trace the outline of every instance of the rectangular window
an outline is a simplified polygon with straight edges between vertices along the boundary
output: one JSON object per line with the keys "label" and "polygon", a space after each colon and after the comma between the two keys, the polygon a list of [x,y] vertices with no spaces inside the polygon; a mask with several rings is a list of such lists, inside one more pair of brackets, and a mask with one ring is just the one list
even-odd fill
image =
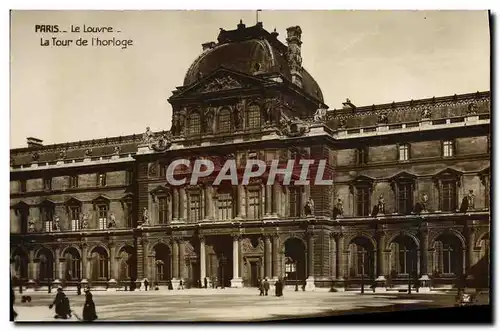
{"label": "rectangular window", "polygon": [[71,221],[72,231],[76,231],[80,230],[80,219],[79,221],[80,215],[80,207],[76,206],[72,207],[70,207],[70,217]]}
{"label": "rectangular window", "polygon": [[165,280],[164,267],[163,261],[160,261],[160,262],[156,264],[156,279],[161,281]]}
{"label": "rectangular window", "polygon": [[446,181],[443,181],[442,184],[442,198],[441,196],[442,202],[441,207],[442,211],[448,211],[453,212],[455,211],[457,206],[456,183],[454,180],[450,180]]}
{"label": "rectangular window", "polygon": [[102,187],[106,186],[106,174],[102,173],[99,173],[97,179],[97,185],[98,187]]}
{"label": "rectangular window", "polygon": [[53,207],[49,206],[43,206],[40,211],[41,213],[41,218],[45,228],[46,233],[47,232],[52,232],[53,230],[53,219],[54,211]]}
{"label": "rectangular window", "polygon": [[289,205],[290,217],[298,217],[300,216],[301,208],[301,191],[300,187],[290,187],[289,190]]}
{"label": "rectangular window", "polygon": [[167,166],[165,164],[161,163],[160,162],[159,168],[160,168],[159,170],[160,178],[166,178],[166,174]]}
{"label": "rectangular window", "polygon": [[359,165],[363,165],[367,163],[368,159],[368,148],[364,147],[360,148],[359,147],[356,151],[356,164]]}
{"label": "rectangular window", "polygon": [[247,218],[250,219],[260,219],[261,217],[260,213],[261,207],[261,193],[260,189],[251,189],[253,190],[248,190],[248,209]]}
{"label": "rectangular window", "polygon": [[219,193],[218,196],[218,204],[219,220],[229,220],[233,218],[232,211],[232,194],[230,193]]}
{"label": "rectangular window", "polygon": [[404,214],[409,214],[412,212],[413,208],[413,195],[412,184],[410,183],[402,183],[398,184],[398,212]]}
{"label": "rectangular window", "polygon": [[443,141],[443,146],[442,144],[443,152],[443,156],[446,157],[450,157],[454,156],[454,150],[453,141],[449,140],[445,140],[447,141]]}
{"label": "rectangular window", "polygon": [[74,175],[69,177],[69,187],[72,188],[77,188],[78,186],[78,176],[76,175]]}
{"label": "rectangular window", "polygon": [[444,243],[443,242],[442,253],[442,257],[443,265],[442,272],[446,274],[449,274],[454,273],[453,266],[453,248],[450,244]]}
{"label": "rectangular window", "polygon": [[168,218],[167,220],[168,215],[167,211],[167,198],[165,197],[158,197],[158,220],[159,224],[167,224],[168,222]]}
{"label": "rectangular window", "polygon": [[133,178],[133,170],[127,170],[126,173],[126,185],[128,185],[132,184]]}
{"label": "rectangular window", "polygon": [[45,232],[52,232],[53,229],[52,224],[52,220],[48,221],[46,221],[44,222],[45,226]]}
{"label": "rectangular window", "polygon": [[408,161],[409,159],[409,145],[407,144],[403,144],[398,146],[399,156],[399,161]]}
{"label": "rectangular window", "polygon": [[369,187],[358,187],[356,190],[357,213],[357,216],[369,216],[370,212],[369,207],[370,209],[370,192]]}
{"label": "rectangular window", "polygon": [[201,195],[198,193],[194,193],[189,195],[189,218],[191,222],[199,221],[201,218]]}
{"label": "rectangular window", "polygon": [[100,230],[103,230],[107,228],[108,208],[108,206],[106,205],[99,205],[98,207],[97,205],[98,211],[98,225]]}
{"label": "rectangular window", "polygon": [[52,178],[44,178],[43,183],[44,183],[44,187],[43,185],[45,191],[50,191],[52,188]]}
{"label": "rectangular window", "polygon": [[26,180],[20,180],[19,183],[19,192],[21,193],[25,193],[26,191]]}

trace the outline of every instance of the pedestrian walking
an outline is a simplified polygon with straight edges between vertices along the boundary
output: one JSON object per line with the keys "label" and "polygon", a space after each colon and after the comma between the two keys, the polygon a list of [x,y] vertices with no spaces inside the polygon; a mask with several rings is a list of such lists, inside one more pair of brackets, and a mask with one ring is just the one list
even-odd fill
{"label": "pedestrian walking", "polygon": [[184,289],[183,281],[181,278],[179,284],[180,285],[180,289]]}
{"label": "pedestrian walking", "polygon": [[55,306],[55,310],[56,314],[54,317],[56,319],[60,318],[64,319],[71,318],[71,312],[70,303],[61,286],[59,286],[57,290],[57,293],[55,298],[52,304],[49,305],[49,309],[53,309],[51,308]]}
{"label": "pedestrian walking", "polygon": [[144,281],[145,291],[148,291],[149,282],[147,278],[145,278]]}
{"label": "pedestrian walking", "polygon": [[204,288],[207,289],[208,287],[208,281],[206,276],[204,279]]}
{"label": "pedestrian walking", "polygon": [[282,296],[282,291],[283,285],[280,279],[278,279],[275,284],[275,296],[279,297]]}
{"label": "pedestrian walking", "polygon": [[85,302],[84,304],[82,316],[83,316],[83,320],[89,322],[96,320],[98,318],[96,313],[95,304],[93,300],[93,296],[91,292],[89,287],[84,288],[85,294]]}
{"label": "pedestrian walking", "polygon": [[262,281],[259,277],[258,282],[259,296],[264,296],[264,293],[263,280]]}
{"label": "pedestrian walking", "polygon": [[14,288],[12,286],[12,281],[11,284],[11,291],[10,300],[10,321],[15,321],[15,320],[17,317],[17,312],[14,310],[15,296]]}
{"label": "pedestrian walking", "polygon": [[80,279],[77,284],[77,295],[81,295],[81,286]]}
{"label": "pedestrian walking", "polygon": [[268,290],[269,292],[270,285],[266,277],[263,284],[264,290],[264,295],[267,296],[268,296]]}

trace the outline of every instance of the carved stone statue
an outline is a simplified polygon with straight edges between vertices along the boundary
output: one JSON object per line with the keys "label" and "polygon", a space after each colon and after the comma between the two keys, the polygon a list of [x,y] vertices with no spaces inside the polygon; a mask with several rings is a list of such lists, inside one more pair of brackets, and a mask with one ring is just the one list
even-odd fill
{"label": "carved stone statue", "polygon": [[430,119],[431,117],[431,110],[428,108],[424,108],[421,113],[421,118],[424,119]]}
{"label": "carved stone statue", "polygon": [[421,197],[421,201],[416,204],[414,212],[417,214],[425,213],[429,212],[427,210],[428,196],[425,192]]}
{"label": "carved stone statue", "polygon": [[28,224],[28,232],[34,232],[36,231],[35,226],[35,222],[36,224],[35,219],[34,221],[33,219],[29,221]]}
{"label": "carved stone statue", "polygon": [[86,157],[90,157],[92,154],[92,149],[90,148],[85,150],[85,155]]}
{"label": "carved stone statue", "polygon": [[306,203],[304,207],[304,212],[306,216],[310,215],[314,215],[314,202],[312,198],[310,196]]}
{"label": "carved stone statue", "polygon": [[143,214],[142,212],[143,218],[143,223],[144,225],[148,225],[149,223],[149,213],[147,208],[145,206],[143,209]]}
{"label": "carved stone statue", "polygon": [[185,131],[186,113],[186,109],[184,108],[183,112],[179,113],[179,134],[182,135],[183,135]]}
{"label": "carved stone statue", "polygon": [[59,231],[61,230],[60,225],[60,220],[58,216],[56,215],[54,218],[52,228],[53,231]]}
{"label": "carved stone statue", "polygon": [[150,127],[147,127],[145,132],[143,134],[142,138],[142,142],[143,144],[148,145],[150,144],[153,138],[153,133],[150,129]]}
{"label": "carved stone statue", "polygon": [[163,151],[167,149],[171,146],[171,138],[169,134],[162,134],[155,139],[153,139],[153,143],[151,144],[151,148],[156,151]]}
{"label": "carved stone statue", "polygon": [[[280,101],[276,98],[267,99],[264,105],[264,119],[267,124],[270,124],[274,119],[276,123],[279,123],[281,116],[281,111],[276,107]],[[275,112],[280,114],[277,115],[273,113],[275,113]]]}
{"label": "carved stone statue", "polygon": [[240,100],[242,101],[237,102],[233,110],[233,113],[234,125],[236,129],[240,129],[243,127],[244,109],[244,101]]}
{"label": "carved stone statue", "polygon": [[108,228],[116,228],[116,220],[115,215],[114,213],[110,213],[109,217]]}
{"label": "carved stone statue", "polygon": [[321,122],[325,120],[326,119],[327,109],[322,108],[318,108],[320,109],[317,109],[314,115],[314,119],[313,117],[314,122]]}
{"label": "carved stone statue", "polygon": [[470,115],[476,115],[477,113],[477,105],[475,103],[471,103],[468,105],[467,114]]}
{"label": "carved stone statue", "polygon": [[346,119],[342,118],[339,119],[338,129],[345,129],[347,125],[347,123]]}
{"label": "carved stone statue", "polygon": [[36,161],[38,161],[39,157],[39,153],[37,152],[33,152],[31,155],[33,160]]}
{"label": "carved stone statue", "polygon": [[174,112],[173,117],[172,125],[171,127],[171,131],[174,136],[176,136],[180,134],[180,118],[178,112]]}
{"label": "carved stone statue", "polygon": [[87,213],[82,213],[81,216],[82,219],[81,224],[81,229],[87,229],[89,226],[88,219],[89,221],[89,214]]}
{"label": "carved stone statue", "polygon": [[378,124],[388,124],[388,117],[386,113],[380,113],[378,116]]}
{"label": "carved stone statue", "polygon": [[203,116],[203,132],[210,134],[213,133],[213,122],[215,110],[213,107],[209,107],[205,109]]}
{"label": "carved stone statue", "polygon": [[468,199],[468,209],[470,210],[475,209],[474,203],[475,197],[473,190],[469,190],[469,193],[467,197]]}
{"label": "carved stone statue", "polygon": [[119,155],[120,151],[120,147],[119,146],[115,146],[114,149],[114,153],[113,151],[114,155]]}
{"label": "carved stone statue", "polygon": [[372,217],[376,217],[379,214],[385,214],[385,203],[383,194],[382,193],[379,197],[377,205],[374,206],[372,212]]}
{"label": "carved stone statue", "polygon": [[59,153],[59,159],[65,159],[66,157],[66,152],[65,150],[61,150]]}
{"label": "carved stone statue", "polygon": [[339,217],[343,216],[344,209],[343,206],[343,200],[340,198],[338,198],[333,211],[333,218],[335,219]]}

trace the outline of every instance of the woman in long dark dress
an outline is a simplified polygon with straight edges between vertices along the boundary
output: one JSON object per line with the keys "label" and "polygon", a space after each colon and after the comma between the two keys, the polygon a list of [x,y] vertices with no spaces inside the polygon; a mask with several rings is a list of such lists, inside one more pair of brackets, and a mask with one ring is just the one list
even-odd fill
{"label": "woman in long dark dress", "polygon": [[95,304],[93,300],[93,297],[91,293],[89,287],[85,288],[85,293],[86,299],[84,304],[83,313],[83,320],[86,321],[93,321],[97,319]]}

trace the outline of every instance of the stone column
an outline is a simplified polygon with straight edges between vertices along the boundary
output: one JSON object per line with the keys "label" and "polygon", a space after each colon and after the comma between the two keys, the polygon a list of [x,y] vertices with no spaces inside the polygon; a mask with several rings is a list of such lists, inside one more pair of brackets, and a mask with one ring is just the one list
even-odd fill
{"label": "stone column", "polygon": [[315,286],[314,281],[314,236],[313,232],[308,232],[306,233],[307,241],[307,270],[308,276],[306,280],[306,290],[314,290]]}
{"label": "stone column", "polygon": [[280,201],[281,189],[279,184],[276,180],[273,186],[273,194],[274,198],[273,202],[273,215],[276,215],[280,214]]}
{"label": "stone column", "polygon": [[180,285],[179,274],[179,245],[178,240],[174,238],[172,242],[172,279],[171,281],[173,289],[175,290],[179,289]]}
{"label": "stone column", "polygon": [[115,280],[118,278],[116,274],[117,274],[116,257],[116,246],[114,243],[109,245],[110,255],[110,279],[114,279]]}
{"label": "stone column", "polygon": [[242,280],[239,273],[239,246],[240,236],[239,234],[237,235],[233,235],[233,279],[231,279],[231,287],[242,287]]}
{"label": "stone column", "polygon": [[179,239],[179,279],[183,279],[184,281],[185,275],[185,267],[186,263],[185,258],[185,243],[183,239]]}
{"label": "stone column", "polygon": [[173,221],[177,221],[179,218],[179,195],[178,188],[174,187],[173,190],[173,199],[172,203],[173,209]]}
{"label": "stone column", "polygon": [[335,235],[334,233],[330,233],[330,248],[329,252],[330,260],[330,274],[332,278],[333,279],[337,278],[337,274],[336,265],[337,265],[336,260],[336,244]]}
{"label": "stone column", "polygon": [[201,236],[199,237],[200,243],[199,259],[200,263],[200,273],[201,283],[203,287],[205,276],[206,278],[206,252],[205,241],[205,237]]}
{"label": "stone column", "polygon": [[213,187],[207,185],[205,189],[205,208],[206,214],[205,218],[211,220],[215,219],[214,218],[213,199]]}
{"label": "stone column", "polygon": [[385,237],[386,235],[384,231],[377,231],[376,236],[377,234],[377,255],[376,259],[377,265],[377,277],[375,281],[375,291],[379,292],[386,290],[386,280],[385,276],[386,270],[384,261],[385,241]]}
{"label": "stone column", "polygon": [[429,249],[428,244],[429,244],[427,224],[423,224],[420,228],[420,250],[421,248],[420,257],[420,270],[421,276],[419,279],[419,292],[426,292],[430,291],[430,279],[428,275],[429,270],[428,269],[428,253]]}
{"label": "stone column", "polygon": [[474,265],[474,249],[475,241],[474,242],[475,235],[475,228],[471,225],[470,224],[467,228],[467,256],[466,263],[467,273],[469,273],[469,269]]}
{"label": "stone column", "polygon": [[343,280],[343,275],[344,275],[343,271],[344,265],[344,237],[342,233],[338,233],[336,236],[336,273],[337,279],[339,279]]}
{"label": "stone column", "polygon": [[181,219],[185,222],[187,221],[187,197],[186,190],[184,187],[180,187],[179,190],[180,199],[179,200],[179,209],[180,207],[179,214]]}
{"label": "stone column", "polygon": [[239,184],[238,187],[238,209],[237,218],[242,219],[246,218],[245,197],[245,191],[243,185]]}
{"label": "stone column", "polygon": [[271,243],[269,235],[264,236],[264,244],[265,256],[264,260],[265,268],[265,278],[270,279],[271,277],[272,254],[272,252]]}
{"label": "stone column", "polygon": [[54,270],[55,274],[54,276],[55,280],[57,280],[61,281],[63,278],[61,264],[60,260],[61,258],[61,251],[60,247],[56,247],[55,250]]}
{"label": "stone column", "polygon": [[82,246],[81,269],[82,267],[82,280],[88,280],[89,276],[88,275],[89,270],[88,265],[88,257],[87,259],[88,253],[88,246],[85,242]]}
{"label": "stone column", "polygon": [[265,185],[265,216],[270,216],[272,212],[272,186],[268,185]]}
{"label": "stone column", "polygon": [[273,270],[272,269],[273,278],[276,279],[280,276],[279,271],[279,266],[280,262],[279,257],[279,238],[278,234],[273,234],[272,239],[272,254],[273,254],[272,258]]}
{"label": "stone column", "polygon": [[36,286],[35,280],[36,278],[36,265],[34,261],[35,257],[35,252],[32,250],[29,251],[28,273],[28,278],[27,291],[34,291]]}

